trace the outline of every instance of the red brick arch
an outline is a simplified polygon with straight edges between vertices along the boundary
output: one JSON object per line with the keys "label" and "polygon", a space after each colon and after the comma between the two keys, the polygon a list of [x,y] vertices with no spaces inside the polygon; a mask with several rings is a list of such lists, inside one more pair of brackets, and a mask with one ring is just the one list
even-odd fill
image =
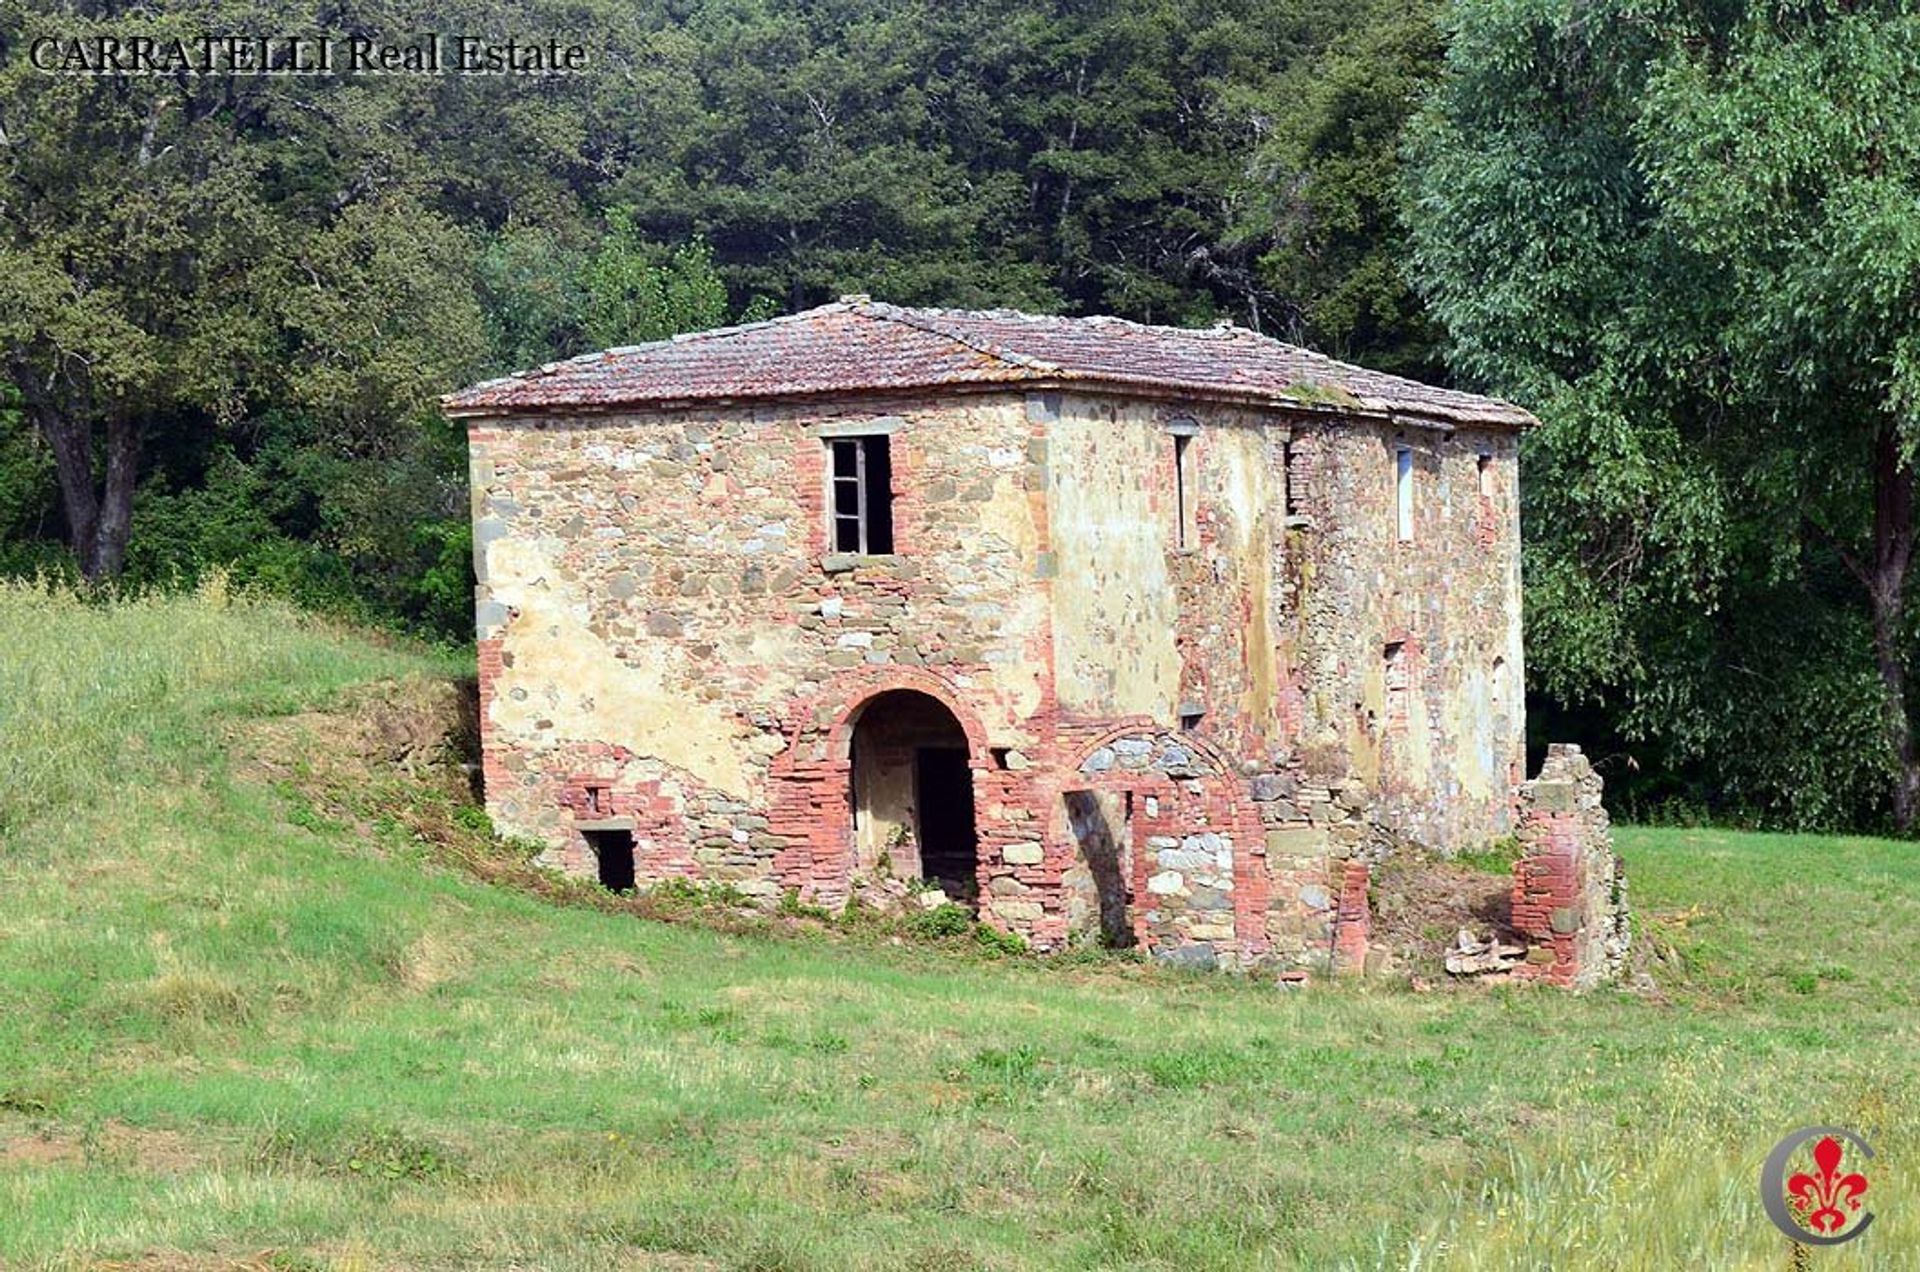
{"label": "red brick arch", "polygon": [[[888,692],[911,691],[933,698],[949,711],[965,733],[978,808],[985,802],[990,765],[987,733],[978,713],[968,706],[962,693],[943,676],[922,668],[886,665],[848,669],[832,676],[818,693],[794,703],[788,713],[787,748],[772,761],[769,829],[787,841],[773,863],[781,885],[817,902],[837,906],[849,897],[855,845],[850,804],[852,736],[862,709],[875,698]],[[824,713],[833,722],[823,730],[818,723]]]}
{"label": "red brick arch", "polygon": [[977,769],[985,766],[988,758],[987,735],[979,716],[967,706],[959,692],[943,677],[920,668],[887,666],[868,672],[856,668],[836,677],[817,701],[835,705],[835,724],[827,742],[829,755],[844,763],[849,757],[854,729],[862,712],[873,700],[886,693],[904,691],[920,693],[937,701],[951,713],[967,737],[970,764]]}

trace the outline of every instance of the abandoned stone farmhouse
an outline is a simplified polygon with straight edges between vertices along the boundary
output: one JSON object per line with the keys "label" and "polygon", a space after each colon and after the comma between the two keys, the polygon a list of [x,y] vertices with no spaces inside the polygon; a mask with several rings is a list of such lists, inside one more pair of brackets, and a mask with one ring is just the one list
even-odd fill
{"label": "abandoned stone farmhouse", "polygon": [[1514,832],[1523,740],[1516,438],[1533,420],[1516,407],[1349,366],[1234,326],[1183,330],[1108,319],[897,308],[858,296],[785,318],[585,356],[473,387],[444,400],[470,430],[484,769],[488,809],[501,830],[545,842],[550,863],[621,888],[679,877],[838,907],[854,897],[912,904],[933,888],[1042,949],[1099,938],[1194,963],[1305,965],[1365,955],[1369,865],[1398,843],[1450,852]]}

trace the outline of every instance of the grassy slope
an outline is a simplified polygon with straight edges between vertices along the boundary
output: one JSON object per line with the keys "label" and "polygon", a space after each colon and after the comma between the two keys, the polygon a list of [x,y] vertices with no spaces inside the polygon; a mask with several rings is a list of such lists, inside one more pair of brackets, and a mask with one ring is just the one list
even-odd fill
{"label": "grassy slope", "polygon": [[1295,995],[1221,978],[962,961],[925,950],[741,937],[547,905],[421,865],[392,834],[370,844],[237,777],[225,754],[234,717],[290,710],[362,679],[448,669],[326,630],[282,610],[191,598],[97,609],[0,590],[0,1265],[194,1254],[288,1266],[807,1267],[1780,1267],[1785,1244],[1761,1219],[1750,1182],[1769,1143],[1793,1124],[1837,1120],[1878,1137],[1874,1232],[1821,1266],[1913,1267],[1920,1231],[1914,1154],[1920,854],[1882,841],[1624,830],[1635,899],[1650,923],[1670,1001],[1530,991],[1419,994],[1378,987],[1320,986]]}

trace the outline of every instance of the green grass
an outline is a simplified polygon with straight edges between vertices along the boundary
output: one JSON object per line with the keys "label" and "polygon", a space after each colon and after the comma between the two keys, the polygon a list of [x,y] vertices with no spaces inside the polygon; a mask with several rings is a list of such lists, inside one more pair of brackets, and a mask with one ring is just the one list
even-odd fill
{"label": "green grass", "polygon": [[430,865],[394,826],[361,833],[244,774],[247,718],[299,710],[376,677],[449,675],[442,661],[374,645],[278,607],[204,595],[97,607],[14,587],[0,598],[0,1264],[321,1267],[1122,1268],[1337,1267],[1585,1268],[1786,1267],[1786,1243],[1762,1219],[1752,1181],[1771,1142],[1803,1122],[1847,1123],[1875,1140],[1874,1231],[1816,1266],[1916,1267],[1920,1202],[1914,1167],[1920,1063],[1920,854],[1888,841],[1625,829],[1619,834],[1660,996],[1317,984],[1298,994],[1232,979],[815,937],[743,936],[552,904]]}

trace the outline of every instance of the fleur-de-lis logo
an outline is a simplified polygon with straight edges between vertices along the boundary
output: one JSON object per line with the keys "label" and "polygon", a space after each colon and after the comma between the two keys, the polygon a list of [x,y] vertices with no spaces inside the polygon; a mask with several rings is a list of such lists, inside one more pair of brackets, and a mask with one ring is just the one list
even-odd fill
{"label": "fleur-de-lis logo", "polygon": [[[1792,1133],[1773,1148],[1761,1173],[1762,1202],[1772,1222],[1795,1241],[1813,1245],[1836,1245],[1859,1237],[1872,1222],[1873,1214],[1863,1210],[1863,1196],[1870,1188],[1866,1176],[1858,1170],[1842,1171],[1847,1144],[1869,1161],[1875,1153],[1858,1135],[1838,1127],[1809,1127]],[[1795,1151],[1810,1140],[1815,1140],[1812,1155],[1816,1171],[1787,1174],[1787,1167]]]}
{"label": "fleur-de-lis logo", "polygon": [[1861,1195],[1869,1188],[1865,1176],[1857,1172],[1840,1174],[1843,1149],[1839,1138],[1827,1136],[1820,1139],[1812,1151],[1818,1174],[1797,1173],[1787,1178],[1786,1187],[1789,1203],[1815,1233],[1830,1235],[1839,1233],[1862,1208]]}

